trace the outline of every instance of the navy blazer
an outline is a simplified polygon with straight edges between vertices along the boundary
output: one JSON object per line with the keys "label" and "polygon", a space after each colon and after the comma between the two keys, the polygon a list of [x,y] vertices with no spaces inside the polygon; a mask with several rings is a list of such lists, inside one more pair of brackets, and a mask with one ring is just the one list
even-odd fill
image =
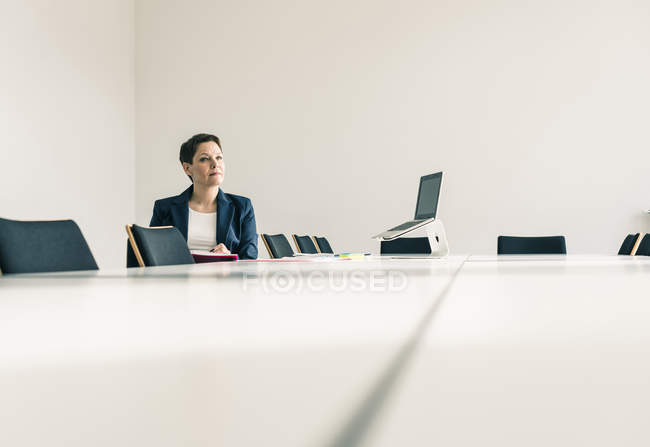
{"label": "navy blazer", "polygon": [[[240,196],[223,192],[220,187],[217,198],[217,221],[216,236],[217,244],[222,243],[234,254],[238,254],[240,259],[256,259],[258,255],[257,242],[258,238],[254,213],[250,199]],[[155,201],[150,226],[175,226],[187,241],[189,211],[188,204],[193,192],[193,185],[179,195],[162,199]]]}

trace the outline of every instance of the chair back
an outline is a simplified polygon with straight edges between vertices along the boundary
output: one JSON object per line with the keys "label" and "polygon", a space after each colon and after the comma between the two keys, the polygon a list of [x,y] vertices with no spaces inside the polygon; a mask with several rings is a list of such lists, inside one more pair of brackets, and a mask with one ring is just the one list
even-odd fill
{"label": "chair back", "polygon": [[404,238],[399,238],[389,241],[381,241],[380,252],[382,254],[431,254],[431,246],[428,237],[402,237]]}
{"label": "chair back", "polygon": [[127,236],[126,247],[126,267],[129,268],[136,267],[140,267],[140,265],[138,259],[137,259],[130,240]]}
{"label": "chair back", "polygon": [[185,264],[193,264],[194,260],[188,248],[185,240],[177,228],[169,226],[167,227],[143,227],[136,225],[127,225],[126,228],[130,246],[140,267],[151,266],[176,265]]}
{"label": "chair back", "polygon": [[498,236],[498,255],[507,254],[566,254],[566,244],[564,236],[530,237],[502,236]]}
{"label": "chair back", "polygon": [[635,247],[639,241],[640,233],[634,234],[628,234],[625,238],[618,252],[618,255],[631,255]]}
{"label": "chair back", "polygon": [[313,254],[317,254],[318,252],[317,248],[312,240],[309,236],[299,236],[293,233],[292,237],[295,245],[297,249],[298,253]]}
{"label": "chair back", "polygon": [[646,233],[643,237],[637,249],[635,254],[637,255],[644,256],[650,256],[650,233]]}
{"label": "chair back", "polygon": [[270,234],[262,234],[261,237],[271,258],[276,258],[289,257],[294,255],[294,252],[284,234],[268,235]]}
{"label": "chair back", "polygon": [[72,220],[40,221],[18,221],[0,218],[0,271],[6,274],[90,270],[97,270],[98,266],[83,235],[76,223]]}
{"label": "chair back", "polygon": [[324,237],[313,236],[316,246],[317,246],[320,253],[324,253],[333,254],[334,252],[327,239]]}

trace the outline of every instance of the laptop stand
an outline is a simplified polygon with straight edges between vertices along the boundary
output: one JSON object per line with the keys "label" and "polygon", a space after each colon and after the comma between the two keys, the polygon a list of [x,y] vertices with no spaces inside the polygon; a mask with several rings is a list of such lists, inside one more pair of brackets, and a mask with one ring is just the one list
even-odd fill
{"label": "laptop stand", "polygon": [[424,229],[427,235],[431,249],[431,257],[445,257],[449,255],[449,249],[448,242],[444,226],[441,220],[435,218],[434,220],[420,227],[409,230],[397,237],[391,238],[387,238],[381,237],[376,239],[383,241],[391,241],[402,237],[416,230]]}

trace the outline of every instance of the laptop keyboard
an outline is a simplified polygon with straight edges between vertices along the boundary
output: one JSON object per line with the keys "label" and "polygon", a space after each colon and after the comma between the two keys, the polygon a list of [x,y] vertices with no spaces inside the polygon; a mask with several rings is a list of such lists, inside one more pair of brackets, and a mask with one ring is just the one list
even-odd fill
{"label": "laptop keyboard", "polygon": [[388,230],[386,231],[397,231],[407,229],[418,223],[422,222],[426,219],[419,219],[421,220],[416,220],[408,221],[395,227]]}

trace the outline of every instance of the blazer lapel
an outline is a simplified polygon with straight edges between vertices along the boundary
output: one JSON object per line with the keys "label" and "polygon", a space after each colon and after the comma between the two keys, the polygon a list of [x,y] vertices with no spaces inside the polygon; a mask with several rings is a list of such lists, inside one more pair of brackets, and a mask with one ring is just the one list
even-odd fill
{"label": "blazer lapel", "polygon": [[220,187],[217,198],[217,243],[224,243],[229,250],[231,248],[227,239],[228,235],[228,230],[232,223],[234,212],[234,207],[231,201]]}
{"label": "blazer lapel", "polygon": [[191,197],[193,190],[193,186],[191,186],[175,198],[170,211],[174,225],[181,233],[187,241],[189,211],[188,207],[188,203]]}

